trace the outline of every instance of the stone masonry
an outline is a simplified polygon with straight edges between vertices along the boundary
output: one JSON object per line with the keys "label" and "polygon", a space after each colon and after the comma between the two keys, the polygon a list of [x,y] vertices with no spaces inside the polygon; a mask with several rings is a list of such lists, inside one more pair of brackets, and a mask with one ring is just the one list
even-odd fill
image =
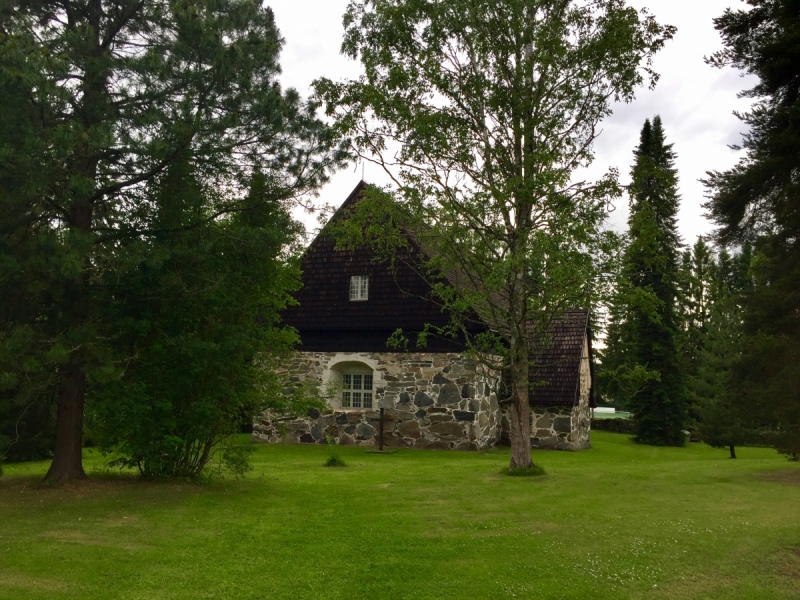
{"label": "stone masonry", "polygon": [[[388,447],[476,450],[494,446],[499,438],[499,408],[497,393],[498,375],[457,353],[361,353],[297,352],[289,370],[294,384],[310,380],[320,384],[320,392],[331,407],[323,411],[311,410],[305,418],[265,412],[254,426],[253,437],[255,441],[271,443],[325,443],[329,440],[342,445],[374,446],[378,444],[379,408],[384,408],[384,444]],[[372,409],[341,408],[341,374],[352,367],[372,370],[374,396]]]}

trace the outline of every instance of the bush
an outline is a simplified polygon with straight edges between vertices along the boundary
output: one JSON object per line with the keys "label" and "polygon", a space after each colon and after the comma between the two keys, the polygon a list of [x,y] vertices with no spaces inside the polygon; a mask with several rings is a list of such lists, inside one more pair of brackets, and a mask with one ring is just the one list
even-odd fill
{"label": "bush", "polygon": [[591,422],[591,429],[599,431],[604,431],[632,435],[636,433],[634,421],[632,419],[614,418],[608,418],[606,419],[593,419]]}
{"label": "bush", "polygon": [[347,466],[344,460],[339,457],[340,456],[335,455],[331,455],[327,460],[324,466],[329,467],[343,467]]}

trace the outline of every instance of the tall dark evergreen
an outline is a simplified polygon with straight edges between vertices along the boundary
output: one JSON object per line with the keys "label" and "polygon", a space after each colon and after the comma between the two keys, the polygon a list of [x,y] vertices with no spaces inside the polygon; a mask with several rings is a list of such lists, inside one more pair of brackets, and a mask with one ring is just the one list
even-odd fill
{"label": "tall dark evergreen", "polygon": [[278,55],[283,44],[270,9],[257,0],[200,0],[196,2],[113,0],[75,0],[31,2],[0,2],[0,348],[0,401],[21,406],[38,396],[53,395],[57,398],[56,448],[48,477],[54,481],[82,478],[81,447],[85,401],[97,374],[115,363],[113,338],[119,330],[109,319],[109,290],[105,276],[130,260],[142,240],[161,234],[156,216],[165,212],[173,197],[153,197],[149,186],[180,160],[189,155],[194,175],[208,193],[195,199],[201,202],[181,228],[198,229],[244,209],[248,182],[254,171],[264,172],[269,202],[287,202],[320,186],[339,156],[330,129],[315,117],[315,105],[302,102],[295,91],[280,89]]}
{"label": "tall dark evergreen", "polygon": [[624,253],[622,271],[609,329],[609,343],[604,359],[604,376],[612,391],[632,412],[637,432],[635,440],[643,443],[663,445],[680,445],[684,443],[683,427],[686,415],[685,387],[681,362],[677,308],[680,239],[676,231],[676,216],[678,207],[677,180],[672,146],[666,142],[661,120],[658,116],[645,122],[635,156],[630,194],[629,243]]}
{"label": "tall dark evergreen", "polygon": [[[710,325],[711,314],[715,300],[715,284],[717,267],[713,250],[702,237],[698,237],[694,245],[683,252],[679,274],[677,307],[678,311],[678,324],[680,332],[679,345],[683,360],[684,372],[688,379],[697,376],[700,363],[700,357],[706,343]],[[688,398],[686,427],[694,432],[700,419],[698,406],[690,392]]]}
{"label": "tall dark evergreen", "polygon": [[752,254],[750,246],[746,245],[733,256],[723,247],[717,253],[710,278],[708,310],[700,344],[694,348],[693,361],[688,375],[690,402],[696,417],[695,429],[700,438],[711,446],[728,448],[731,458],[736,458],[735,447],[754,441],[762,417],[748,410],[737,402],[735,369],[742,350],[742,298],[751,288],[751,264]]}
{"label": "tall dark evergreen", "polygon": [[743,299],[743,333],[741,357],[733,371],[738,402],[748,410],[769,419],[772,441],[777,449],[796,458],[800,453],[800,274],[800,93],[800,8],[796,0],[747,0],[748,10],[728,10],[714,22],[723,39],[724,48],[708,60],[713,66],[734,66],[758,78],[756,85],[740,94],[755,100],[754,109],[740,116],[749,128],[742,145],[745,154],[736,166],[726,172],[711,172],[707,181],[711,197],[707,207],[718,227],[717,236],[722,243],[752,242],[754,246],[753,289]]}

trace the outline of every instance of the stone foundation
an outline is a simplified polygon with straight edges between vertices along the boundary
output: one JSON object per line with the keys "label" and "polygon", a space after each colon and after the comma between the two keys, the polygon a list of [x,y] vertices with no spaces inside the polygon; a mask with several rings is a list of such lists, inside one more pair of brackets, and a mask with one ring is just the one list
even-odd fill
{"label": "stone foundation", "polygon": [[[495,445],[499,436],[499,409],[496,390],[498,379],[495,373],[456,353],[298,353],[290,366],[291,378],[295,384],[311,380],[320,383],[320,392],[332,408],[321,413],[313,410],[305,417],[278,415],[272,412],[263,413],[254,426],[253,437],[255,441],[273,443],[324,443],[328,440],[338,444],[371,446],[378,445],[379,408],[385,408],[384,445],[392,447],[477,450]],[[354,409],[341,407],[341,373],[355,365],[372,371],[374,396],[371,409]]]}
{"label": "stone foundation", "polygon": [[[476,450],[491,447],[508,440],[508,420],[498,403],[497,390],[499,379],[497,374],[456,353],[339,353],[297,352],[289,367],[290,379],[293,384],[312,383],[331,408],[323,411],[311,410],[307,416],[279,415],[272,411],[264,412],[253,426],[253,441],[268,443],[334,443],[343,445],[378,446],[379,409],[384,407],[384,445],[388,447]],[[590,447],[591,410],[589,406],[590,381],[587,361],[585,371],[582,367],[580,401],[576,406],[531,407],[531,443],[534,448],[566,450],[578,450]],[[373,401],[370,409],[343,408],[341,404],[341,374],[355,365],[373,374]]]}

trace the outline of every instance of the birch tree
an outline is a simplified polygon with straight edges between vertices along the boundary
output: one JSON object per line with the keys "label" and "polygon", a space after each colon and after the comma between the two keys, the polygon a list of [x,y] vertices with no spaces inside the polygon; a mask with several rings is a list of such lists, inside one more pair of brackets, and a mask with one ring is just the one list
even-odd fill
{"label": "birch tree", "polygon": [[379,164],[391,177],[392,210],[399,219],[408,219],[433,274],[459,273],[460,285],[434,288],[446,308],[464,320],[477,313],[492,335],[469,340],[470,348],[487,360],[498,355],[511,374],[511,391],[507,409],[511,428],[511,467],[531,466],[529,403],[538,383],[528,378],[550,324],[564,309],[587,304],[614,239],[602,228],[611,203],[621,192],[615,170],[595,182],[580,181],[575,172],[591,163],[600,121],[609,114],[614,101],[630,102],[638,86],[656,84],[651,58],[674,33],[674,28],[658,24],[654,17],[626,6],[624,0],[352,0],[345,14],[343,52],[364,66],[364,76],[347,82],[318,81],[316,89],[361,158]]}

